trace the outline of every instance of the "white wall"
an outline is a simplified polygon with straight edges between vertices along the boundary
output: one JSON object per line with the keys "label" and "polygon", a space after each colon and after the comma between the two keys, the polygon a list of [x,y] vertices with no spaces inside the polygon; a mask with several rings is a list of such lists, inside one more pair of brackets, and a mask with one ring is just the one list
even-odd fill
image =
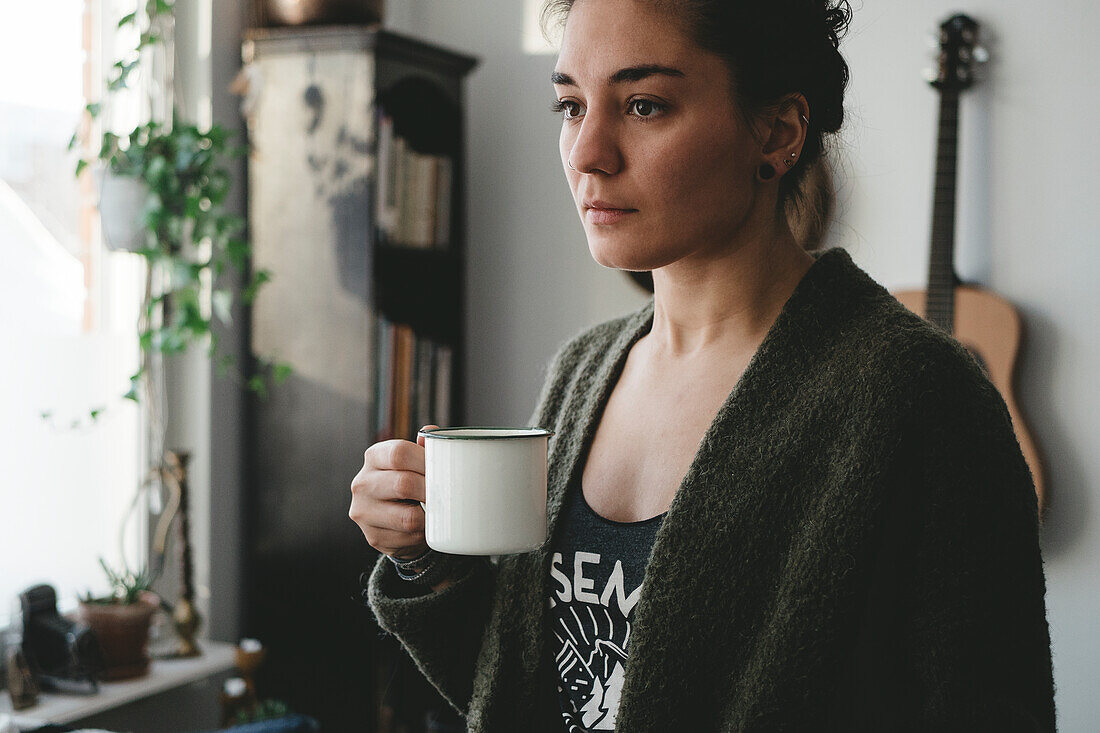
{"label": "white wall", "polygon": [[[982,24],[992,59],[983,82],[964,97],[962,108],[957,270],[962,277],[988,286],[1018,305],[1029,336],[1020,358],[1017,395],[1045,455],[1050,503],[1041,537],[1046,566],[1060,731],[1095,731],[1100,705],[1096,692],[1100,679],[1100,577],[1093,560],[1100,552],[1100,521],[1091,490],[1100,478],[1100,453],[1092,448],[1100,426],[1100,401],[1091,381],[1100,368],[1095,320],[1100,256],[1085,212],[1100,153],[1092,128],[1100,114],[1100,98],[1090,84],[1100,53],[1085,37],[1100,27],[1100,7],[1090,0],[1066,0],[1044,7],[1024,0],[974,0],[966,10]],[[391,27],[476,55],[482,60],[468,84],[469,208],[469,311],[468,416],[473,424],[515,423],[527,419],[543,377],[545,364],[559,342],[586,325],[633,310],[644,300],[624,275],[605,270],[591,260],[556,154],[558,122],[550,112],[552,56],[526,56],[521,52],[522,4],[516,0],[403,0],[390,17]],[[832,234],[874,278],[891,288],[922,284],[926,270],[938,98],[920,74],[932,62],[924,37],[958,6],[942,0],[913,3],[883,0],[857,5],[852,32],[843,47],[852,69],[845,154],[841,158],[841,214]]]}

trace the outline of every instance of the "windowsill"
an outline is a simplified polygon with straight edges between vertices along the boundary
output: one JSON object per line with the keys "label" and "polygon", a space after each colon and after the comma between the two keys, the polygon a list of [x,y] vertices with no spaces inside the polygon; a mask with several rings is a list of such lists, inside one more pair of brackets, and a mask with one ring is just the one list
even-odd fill
{"label": "windowsill", "polygon": [[14,713],[7,692],[0,693],[0,712],[13,715],[13,723],[21,727],[41,726],[48,723],[65,724],[203,679],[213,674],[231,669],[235,666],[235,645],[223,642],[199,640],[203,655],[194,658],[170,660],[154,660],[150,666],[150,673],[144,677],[133,680],[100,683],[98,694],[85,696],[79,695],[41,694],[35,707]]}

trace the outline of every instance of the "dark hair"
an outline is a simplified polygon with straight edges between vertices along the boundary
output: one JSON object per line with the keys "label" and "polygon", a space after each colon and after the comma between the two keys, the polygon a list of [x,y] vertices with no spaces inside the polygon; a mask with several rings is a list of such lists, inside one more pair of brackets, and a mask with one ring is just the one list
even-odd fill
{"label": "dark hair", "polygon": [[[797,163],[780,181],[780,202],[799,197],[799,185],[806,173],[822,155],[825,148],[825,135],[838,132],[843,120],[843,95],[849,79],[848,65],[838,51],[839,41],[846,31],[851,19],[851,8],[847,0],[644,0],[681,21],[688,35],[703,50],[716,54],[726,62],[733,78],[736,104],[749,122],[762,112],[778,110],[788,95],[800,92],[806,99],[810,110],[807,136]],[[575,0],[548,0],[543,9],[542,19],[544,31],[553,20],[564,23]]]}

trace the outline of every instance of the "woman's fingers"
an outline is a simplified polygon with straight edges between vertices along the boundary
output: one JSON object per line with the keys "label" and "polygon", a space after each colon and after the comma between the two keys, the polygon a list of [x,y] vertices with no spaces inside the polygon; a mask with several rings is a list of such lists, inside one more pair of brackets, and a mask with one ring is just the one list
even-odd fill
{"label": "woman's fingers", "polygon": [[401,471],[395,470],[378,472],[374,496],[378,499],[384,501],[398,501],[421,502],[425,501],[425,478],[423,474],[410,471]]}
{"label": "woman's fingers", "polygon": [[388,555],[406,559],[415,557],[423,553],[427,548],[424,531],[424,512],[418,502],[394,502],[381,502],[362,528],[365,538],[372,547]]}
{"label": "woman's fingers", "polygon": [[423,552],[426,547],[424,532],[424,511],[418,502],[386,501],[372,501],[361,509],[353,499],[352,508],[349,515],[359,527],[370,545],[381,552],[400,557],[413,557]]}
{"label": "woman's fingers", "polygon": [[397,557],[410,558],[423,553],[427,548],[424,538],[424,512],[420,502],[425,501],[425,467],[423,438],[419,438],[417,443],[401,440],[382,441],[371,446],[365,451],[363,467],[352,481],[351,488],[352,498],[349,516],[360,528],[370,545],[381,552]]}
{"label": "woman's fingers", "polygon": [[425,521],[423,508],[416,502],[391,502],[379,502],[363,523],[364,530],[376,530],[385,533],[388,538],[392,535],[405,537],[406,541],[402,544],[407,544],[408,540],[423,539]]}
{"label": "woman's fingers", "polygon": [[412,536],[390,530],[378,528],[371,528],[364,531],[368,543],[381,553],[400,559],[411,559],[423,554],[429,549],[422,534]]}
{"label": "woman's fingers", "polygon": [[356,477],[351,486],[352,500],[352,513],[367,518],[387,504],[403,503],[420,508],[420,502],[425,501],[425,481],[422,475],[408,471],[369,471]]}
{"label": "woman's fingers", "polygon": [[415,471],[422,475],[425,470],[424,449],[422,445],[403,440],[389,440],[374,444],[368,448],[364,455],[364,469]]}
{"label": "woman's fingers", "polygon": [[[424,447],[425,437],[418,434],[417,437],[417,444],[422,447]],[[440,427],[438,425],[430,424],[422,427],[421,430],[426,430]]]}

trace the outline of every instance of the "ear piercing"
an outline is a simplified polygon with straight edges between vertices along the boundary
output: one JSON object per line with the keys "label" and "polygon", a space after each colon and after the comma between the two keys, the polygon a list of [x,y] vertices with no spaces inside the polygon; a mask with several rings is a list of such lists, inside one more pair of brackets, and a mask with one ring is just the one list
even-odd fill
{"label": "ear piercing", "polygon": [[[758,175],[761,180],[770,180],[776,173],[775,167],[768,163],[763,163],[758,169]],[[784,160],[783,162],[788,169],[792,168],[794,164],[794,159],[797,158],[797,152],[792,152],[789,158]]]}
{"label": "ear piercing", "polygon": [[[762,180],[769,180],[775,176],[776,172],[775,167],[769,163],[762,163],[757,171],[758,177]],[[796,152],[792,152],[789,158],[784,160],[783,162],[788,169],[793,167],[794,161],[798,154]]]}

